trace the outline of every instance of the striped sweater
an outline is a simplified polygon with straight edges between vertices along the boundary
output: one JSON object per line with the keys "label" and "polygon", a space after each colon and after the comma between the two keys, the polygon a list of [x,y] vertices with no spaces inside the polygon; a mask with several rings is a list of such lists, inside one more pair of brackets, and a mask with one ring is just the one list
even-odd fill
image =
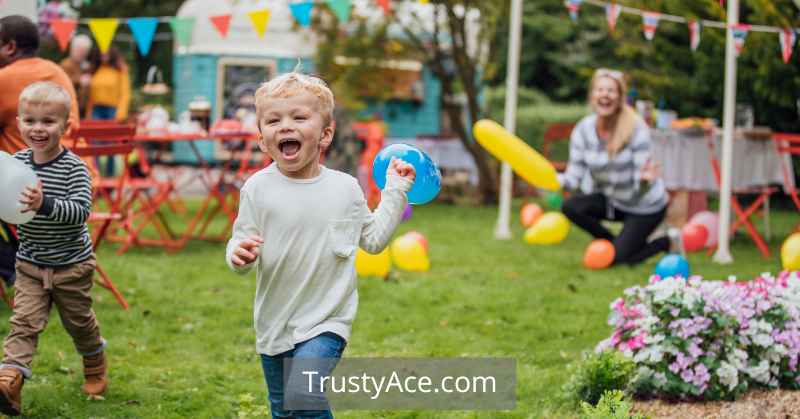
{"label": "striped sweater", "polygon": [[641,169],[651,157],[651,141],[649,129],[640,118],[629,142],[611,160],[606,149],[606,142],[598,138],[596,128],[597,116],[593,114],[582,119],[573,129],[570,141],[569,161],[565,172],[559,175],[559,180],[563,188],[570,190],[582,189],[584,193],[597,192],[604,194],[608,199],[609,205],[608,212],[611,217],[615,208],[634,214],[652,214],[664,209],[668,200],[663,180],[659,179],[652,182],[641,180]]}
{"label": "striped sweater", "polygon": [[16,153],[14,157],[32,167],[43,185],[43,201],[41,207],[33,219],[27,223],[18,226],[20,246],[16,257],[40,266],[57,267],[69,265],[86,260],[93,256],[92,245],[86,222],[90,214],[92,203],[92,186],[88,168],[78,156],[66,149],[53,160],[43,164],[34,164],[31,149],[26,149]]}

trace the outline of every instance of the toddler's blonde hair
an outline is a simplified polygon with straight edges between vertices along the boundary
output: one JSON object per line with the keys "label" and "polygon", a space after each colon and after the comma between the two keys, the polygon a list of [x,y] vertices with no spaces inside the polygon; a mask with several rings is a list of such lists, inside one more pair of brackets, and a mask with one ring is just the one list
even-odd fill
{"label": "toddler's blonde hair", "polygon": [[70,111],[72,98],[65,88],[55,83],[48,81],[39,81],[31,84],[24,88],[21,93],[18,102],[18,112],[22,115],[23,106],[31,105],[54,104],[60,105],[63,112],[58,116],[68,119]]}
{"label": "toddler's blonde hair", "polygon": [[262,84],[255,93],[256,111],[260,115],[263,108],[270,99],[275,98],[287,98],[296,95],[301,91],[305,91],[314,95],[318,100],[318,109],[322,115],[326,126],[331,124],[333,120],[334,101],[334,97],[332,92],[325,81],[318,77],[293,71],[278,76]]}

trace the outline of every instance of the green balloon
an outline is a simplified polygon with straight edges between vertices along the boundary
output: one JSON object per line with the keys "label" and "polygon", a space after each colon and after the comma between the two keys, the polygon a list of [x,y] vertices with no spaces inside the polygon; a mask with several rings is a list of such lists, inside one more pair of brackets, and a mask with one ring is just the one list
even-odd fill
{"label": "green balloon", "polygon": [[553,210],[560,210],[562,205],[563,199],[560,193],[555,192],[547,193],[546,200],[547,207]]}

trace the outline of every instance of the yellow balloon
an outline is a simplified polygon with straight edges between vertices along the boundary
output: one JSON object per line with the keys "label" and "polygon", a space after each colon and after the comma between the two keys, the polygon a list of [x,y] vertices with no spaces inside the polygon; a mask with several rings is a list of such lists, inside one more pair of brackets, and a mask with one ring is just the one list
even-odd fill
{"label": "yellow balloon", "polygon": [[557,179],[556,170],[549,161],[518,137],[510,133],[497,123],[491,120],[485,119],[477,121],[474,125],[473,132],[476,140],[490,153],[499,160],[508,163],[517,174],[530,184],[541,188],[555,191],[560,189],[560,185]]}
{"label": "yellow balloon", "polygon": [[530,244],[542,244],[547,245],[559,243],[565,239],[569,231],[570,224],[568,220],[562,213],[556,212],[548,212],[539,217],[537,221],[527,230],[524,236],[524,240]]}
{"label": "yellow balloon", "polygon": [[388,247],[380,253],[375,255],[369,253],[358,247],[355,263],[355,268],[359,277],[386,277],[391,269],[391,260]]}
{"label": "yellow balloon", "polygon": [[784,269],[793,271],[800,270],[800,232],[792,234],[786,239],[781,248],[781,260]]}
{"label": "yellow balloon", "polygon": [[395,239],[391,245],[391,253],[394,264],[399,268],[406,271],[419,272],[427,272],[430,268],[430,262],[427,254],[422,244],[415,237],[405,235]]}

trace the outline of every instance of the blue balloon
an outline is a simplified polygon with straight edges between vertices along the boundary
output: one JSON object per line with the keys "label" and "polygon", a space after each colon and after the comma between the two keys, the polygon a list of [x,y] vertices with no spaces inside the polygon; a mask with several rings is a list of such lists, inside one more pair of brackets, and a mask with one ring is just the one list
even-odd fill
{"label": "blue balloon", "polygon": [[434,199],[438,194],[441,188],[441,175],[435,163],[423,152],[417,148],[407,144],[398,143],[390,145],[384,148],[377,154],[373,163],[372,174],[375,183],[381,190],[385,188],[386,178],[386,173],[392,157],[402,160],[415,168],[416,173],[415,182],[408,194],[409,203],[417,205],[424,204]]}
{"label": "blue balloon", "polygon": [[654,273],[662,278],[671,277],[682,277],[686,279],[690,276],[690,267],[688,261],[683,257],[677,254],[670,254],[663,257],[656,265]]}

